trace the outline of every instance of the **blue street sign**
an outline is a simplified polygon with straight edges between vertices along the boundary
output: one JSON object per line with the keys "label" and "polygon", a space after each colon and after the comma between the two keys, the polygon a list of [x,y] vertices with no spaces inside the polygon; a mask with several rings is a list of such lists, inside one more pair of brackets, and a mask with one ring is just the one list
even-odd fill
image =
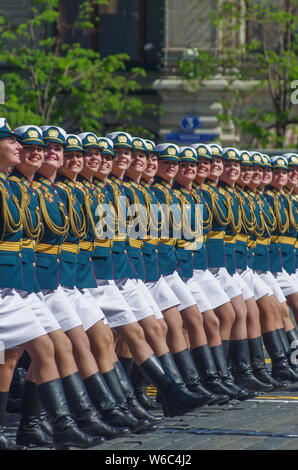
{"label": "blue street sign", "polygon": [[193,131],[201,126],[201,124],[200,120],[198,116],[193,114],[187,114],[189,115],[185,115],[180,121],[180,125],[183,130],[188,131]]}
{"label": "blue street sign", "polygon": [[189,134],[183,133],[185,134],[175,133],[168,133],[165,137],[166,141],[173,142],[173,143],[178,142],[179,144],[183,143],[187,144],[198,143],[206,143],[211,142],[218,138],[218,134],[213,134],[209,133],[203,134],[204,133],[196,134]]}

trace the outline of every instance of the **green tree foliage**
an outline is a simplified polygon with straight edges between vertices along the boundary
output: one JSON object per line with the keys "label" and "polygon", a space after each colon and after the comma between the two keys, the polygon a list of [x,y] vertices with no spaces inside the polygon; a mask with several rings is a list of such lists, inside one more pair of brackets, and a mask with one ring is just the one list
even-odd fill
{"label": "green tree foliage", "polygon": [[[298,79],[298,5],[296,0],[225,0],[217,2],[217,7],[211,14],[213,23],[221,34],[217,51],[204,51],[196,50],[191,56],[191,61],[187,58],[182,59],[180,63],[180,69],[183,76],[197,85],[203,86],[203,81],[212,77],[219,75],[227,79],[227,91],[233,98],[222,103],[225,111],[221,118],[232,118],[236,126],[245,133],[251,135],[252,139],[256,138],[261,145],[272,145],[280,148],[284,147],[286,133],[288,126],[298,124],[297,108],[293,99],[291,86],[292,82]],[[258,106],[266,89],[270,98],[269,106],[264,107],[264,103]],[[239,80],[244,82],[246,86],[242,86]],[[253,107],[247,104],[253,102]]]}
{"label": "green tree foliage", "polygon": [[137,116],[141,116],[150,105],[144,103],[141,98],[133,94],[141,89],[140,78],[145,76],[145,71],[140,68],[127,69],[126,64],[129,56],[125,53],[101,57],[99,53],[91,48],[84,47],[77,42],[69,43],[63,39],[70,30],[74,38],[79,30],[86,33],[94,31],[100,19],[94,15],[95,7],[100,4],[106,4],[109,0],[96,0],[82,1],[72,24],[66,24],[62,21],[61,8],[63,3],[58,0],[32,0],[32,7],[27,20],[20,24],[14,24],[4,16],[0,16],[0,61],[5,70],[1,77],[5,85],[6,100],[2,107],[2,115],[7,115],[12,126],[28,123],[38,125],[53,123],[78,131],[88,130],[98,133],[105,130],[102,123],[107,115],[115,124],[115,130],[120,127],[132,132],[136,130],[133,120]]}

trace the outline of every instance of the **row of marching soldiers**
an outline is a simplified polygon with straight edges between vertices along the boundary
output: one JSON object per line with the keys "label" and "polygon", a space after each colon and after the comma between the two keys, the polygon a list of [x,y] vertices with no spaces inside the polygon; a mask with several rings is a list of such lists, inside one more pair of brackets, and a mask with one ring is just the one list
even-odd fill
{"label": "row of marching soldiers", "polygon": [[[88,131],[78,135],[68,134],[60,127],[27,125],[11,130],[6,118],[0,120],[0,192],[1,196],[0,285],[0,346],[5,356],[0,367],[0,449],[15,448],[5,433],[4,423],[9,390],[14,369],[25,350],[31,360],[22,392],[21,416],[16,439],[17,446],[75,447],[88,448],[127,433],[143,433],[157,429],[162,418],[152,411],[161,407],[166,417],[178,416],[206,405],[226,404],[231,400],[245,400],[272,390],[298,390],[298,374],[293,346],[298,336],[289,312],[289,306],[298,319],[298,157],[292,153],[270,158],[259,153],[201,144],[181,148],[171,143],[155,145],[152,141],[131,137],[127,132],[113,132],[102,138]],[[156,401],[145,392],[148,383],[157,387]],[[264,345],[273,365],[269,371],[264,356]]]}

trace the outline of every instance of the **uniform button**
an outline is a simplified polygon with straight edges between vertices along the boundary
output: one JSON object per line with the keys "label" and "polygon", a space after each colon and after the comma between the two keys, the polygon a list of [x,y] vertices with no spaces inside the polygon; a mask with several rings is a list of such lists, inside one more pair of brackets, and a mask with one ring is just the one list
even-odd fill
{"label": "uniform button", "polygon": [[155,249],[155,252],[158,253],[158,249]]}
{"label": "uniform button", "polygon": [[124,250],[124,253],[127,254],[127,250]]}
{"label": "uniform button", "polygon": [[194,253],[192,253],[192,257],[194,257]]}
{"label": "uniform button", "polygon": [[21,257],[22,257],[22,253],[18,253],[18,256]]}
{"label": "uniform button", "polygon": [[92,260],[91,256],[89,259],[90,263]]}
{"label": "uniform button", "polygon": [[57,262],[60,263],[60,259],[58,258],[57,257]]}
{"label": "uniform button", "polygon": [[36,267],[36,263],[34,261],[32,264],[33,267]]}

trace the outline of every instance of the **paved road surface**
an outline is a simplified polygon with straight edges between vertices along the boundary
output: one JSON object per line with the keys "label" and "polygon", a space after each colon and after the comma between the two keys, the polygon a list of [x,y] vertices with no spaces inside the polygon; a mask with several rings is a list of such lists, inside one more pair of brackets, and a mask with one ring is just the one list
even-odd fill
{"label": "paved road surface", "polygon": [[[276,392],[243,402],[236,402],[222,406],[205,407],[199,410],[178,418],[164,419],[158,430],[150,433],[138,435],[136,434],[106,442],[95,449],[104,451],[104,456],[113,456],[113,451],[118,451],[115,455],[122,456],[121,451],[129,451],[129,455],[137,455],[137,451],[161,451],[154,454],[161,454],[165,451],[181,451],[216,450],[298,450],[298,392],[290,393],[284,392]],[[18,415],[8,414],[7,423],[11,437],[15,436]],[[129,468],[134,468],[133,463],[129,463]],[[161,415],[161,411],[155,411],[154,413]]]}

